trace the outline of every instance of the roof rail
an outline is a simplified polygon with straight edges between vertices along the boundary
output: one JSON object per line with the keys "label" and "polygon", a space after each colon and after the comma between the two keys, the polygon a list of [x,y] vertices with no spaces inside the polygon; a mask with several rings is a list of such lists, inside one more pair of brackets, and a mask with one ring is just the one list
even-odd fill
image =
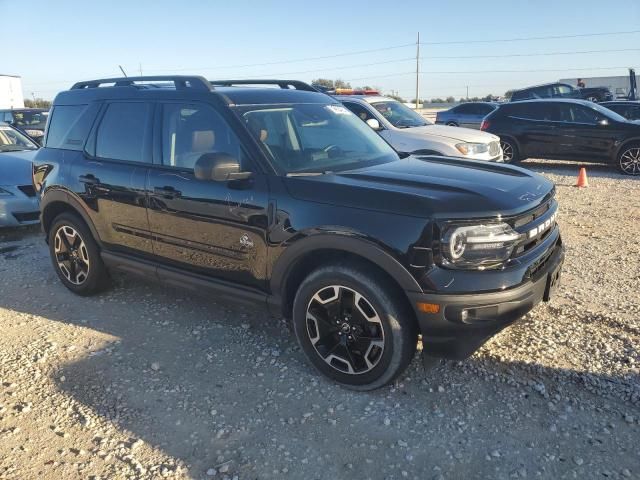
{"label": "roof rail", "polygon": [[292,87],[297,90],[301,90],[314,92],[318,92],[318,90],[312,86],[302,81],[297,80],[267,79],[251,79],[249,80],[211,80],[210,83],[215,86],[231,86],[254,85],[276,85],[283,89],[288,89]]}
{"label": "roof rail", "polygon": [[135,82],[173,82],[176,89],[185,89],[189,88],[199,90],[211,91],[211,85],[204,77],[198,76],[140,76],[136,77],[125,77],[101,79],[79,82],[75,83],[70,90],[93,88],[99,87],[103,84],[113,83],[115,87],[124,86],[135,86]]}

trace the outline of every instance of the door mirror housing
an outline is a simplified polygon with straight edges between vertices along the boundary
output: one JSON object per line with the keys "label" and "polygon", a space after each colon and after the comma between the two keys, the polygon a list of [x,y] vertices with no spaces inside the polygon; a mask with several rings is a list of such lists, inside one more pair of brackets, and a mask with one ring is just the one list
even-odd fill
{"label": "door mirror housing", "polygon": [[609,125],[609,123],[608,119],[604,118],[600,119],[597,122],[598,125],[605,126]]}
{"label": "door mirror housing", "polygon": [[224,182],[224,181],[241,180],[251,177],[252,172],[242,172],[238,159],[227,153],[221,152],[219,153],[207,153],[202,155],[197,161],[194,167],[194,174],[197,179],[202,180],[210,180]]}
{"label": "door mirror housing", "polygon": [[382,127],[377,119],[373,118],[369,118],[371,119],[366,120],[367,125],[375,131],[383,130],[382,129]]}

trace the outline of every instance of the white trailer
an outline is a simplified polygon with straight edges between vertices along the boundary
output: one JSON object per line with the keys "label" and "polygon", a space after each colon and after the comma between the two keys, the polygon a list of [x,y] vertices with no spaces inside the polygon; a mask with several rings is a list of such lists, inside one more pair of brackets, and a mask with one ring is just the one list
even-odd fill
{"label": "white trailer", "polygon": [[13,75],[4,75],[0,74],[0,109],[9,109],[24,108],[24,98],[22,88],[21,77]]}

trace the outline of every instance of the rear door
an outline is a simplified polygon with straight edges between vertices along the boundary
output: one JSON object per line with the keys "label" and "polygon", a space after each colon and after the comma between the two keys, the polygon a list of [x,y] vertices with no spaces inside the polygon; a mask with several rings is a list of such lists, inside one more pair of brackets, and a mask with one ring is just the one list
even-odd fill
{"label": "rear door", "polygon": [[[156,117],[156,148],[160,153],[149,174],[150,201],[148,213],[155,255],[161,263],[243,285],[265,287],[267,248],[266,238],[268,199],[267,177],[257,169],[222,113],[208,103],[192,102],[168,102],[163,104]],[[224,152],[239,160],[243,171],[253,171],[252,177],[245,180],[218,181],[197,179],[194,174],[194,165],[203,154]],[[158,276],[165,275],[161,269]]]}
{"label": "rear door", "polygon": [[[103,103],[84,150],[70,167],[70,179],[76,194],[87,208],[101,240],[110,250],[143,255],[151,254],[152,250],[146,211],[146,180],[148,167],[151,163],[151,144],[153,109],[153,103],[133,101],[118,101]],[[52,121],[58,115],[65,114],[63,105],[55,108]]]}
{"label": "rear door", "polygon": [[552,104],[548,102],[528,102],[517,105],[512,105],[509,111],[509,115],[517,127],[518,138],[521,151],[521,155],[525,158],[536,157],[556,157],[558,139],[555,124],[552,120]]}

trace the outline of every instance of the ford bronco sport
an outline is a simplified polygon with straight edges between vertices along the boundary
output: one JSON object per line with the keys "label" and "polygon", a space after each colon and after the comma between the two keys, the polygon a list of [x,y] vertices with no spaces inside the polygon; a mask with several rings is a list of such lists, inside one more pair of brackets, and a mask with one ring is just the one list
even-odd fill
{"label": "ford bronco sport", "polygon": [[109,270],[131,271],[174,285],[264,304],[275,314],[292,319],[294,332],[309,361],[323,374],[344,385],[361,390],[377,388],[394,380],[413,358],[420,334],[427,357],[467,358],[490,337],[528,312],[540,301],[548,300],[559,280],[564,251],[556,218],[557,205],[551,181],[518,167],[446,157],[401,155],[337,100],[299,81],[208,81],[201,77],[169,77],[108,78],[80,83],[56,96],[43,147],[37,154],[32,175],[41,200],[41,218],[55,271],[64,285],[79,295],[91,295],[108,286]]}

